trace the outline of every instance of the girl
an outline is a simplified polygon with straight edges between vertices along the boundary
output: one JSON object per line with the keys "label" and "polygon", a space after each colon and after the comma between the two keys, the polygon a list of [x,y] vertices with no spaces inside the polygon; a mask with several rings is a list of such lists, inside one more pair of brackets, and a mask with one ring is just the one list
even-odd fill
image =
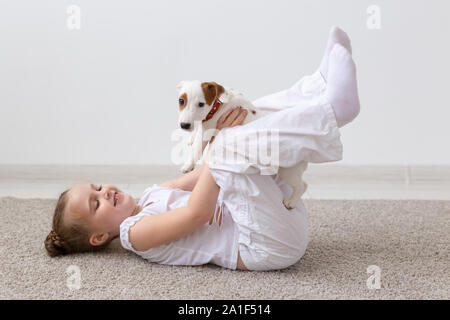
{"label": "girl", "polygon": [[[57,203],[53,220],[53,229],[44,241],[49,256],[102,249],[118,236],[123,247],[153,262],[174,265],[197,265],[212,263],[226,268],[245,270],[270,270],[286,268],[297,262],[304,254],[308,242],[306,209],[301,201],[292,211],[285,208],[282,201],[292,190],[289,185],[277,181],[273,167],[290,167],[301,161],[317,163],[342,160],[342,149],[339,128],[353,120],[359,113],[359,101],[357,89],[355,64],[352,59],[350,41],[347,35],[340,29],[333,27],[330,33],[326,50],[319,68],[314,74],[305,77],[288,89],[256,100],[253,105],[273,113],[245,125],[241,125],[246,113],[236,109],[223,115],[218,122],[218,129],[222,129],[210,146],[201,167],[177,179],[147,188],[136,205],[132,197],[111,185],[96,186],[91,184],[76,185],[62,193]],[[277,155],[276,163],[264,163],[254,157],[249,157],[242,148],[235,151],[236,138],[250,137],[265,130],[269,130],[271,143],[263,139],[250,139],[250,146],[258,150],[267,148],[266,154]],[[223,154],[231,150],[233,155],[224,160]]]}

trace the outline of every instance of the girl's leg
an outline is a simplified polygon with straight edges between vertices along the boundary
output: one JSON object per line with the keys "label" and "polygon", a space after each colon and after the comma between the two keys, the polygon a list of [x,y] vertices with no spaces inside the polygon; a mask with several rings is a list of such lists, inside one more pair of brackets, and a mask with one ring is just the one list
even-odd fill
{"label": "girl's leg", "polygon": [[308,93],[308,98],[289,108],[269,114],[245,125],[222,129],[212,143],[209,164],[210,168],[245,174],[252,174],[257,173],[265,175],[277,174],[279,167],[291,167],[302,161],[317,163],[335,161],[342,159],[343,146],[340,140],[340,134],[333,110],[325,95],[325,84],[320,74],[317,71],[314,75],[303,78],[299,83],[298,89]]}
{"label": "girl's leg", "polygon": [[220,187],[220,200],[225,206],[237,226],[238,232],[238,246],[241,257],[246,267],[250,270],[266,270],[283,269],[297,262],[305,252],[308,241],[306,208],[300,200],[297,207],[291,210],[286,209],[282,202],[283,198],[290,192],[286,184],[278,185],[271,176],[255,174],[251,175],[237,174],[227,171],[212,169],[210,171],[216,182]]}
{"label": "girl's leg", "polygon": [[[250,270],[269,270],[285,268],[297,262],[305,252],[308,240],[306,211],[301,200],[292,211],[285,208],[281,201],[292,192],[286,184],[278,185],[271,175],[267,177],[274,162],[268,163],[248,152],[252,149],[266,149],[277,165],[289,167],[301,161],[316,162],[336,161],[342,159],[342,146],[340,139],[339,127],[342,120],[340,110],[348,111],[348,107],[356,104],[354,96],[357,96],[356,79],[351,79],[355,72],[349,70],[352,60],[344,56],[340,45],[337,50],[331,50],[327,78],[325,80],[319,71],[312,75],[304,78],[289,89],[260,100],[266,102],[268,107],[272,105],[281,110],[245,125],[224,129],[217,136],[212,145],[209,164],[210,171],[220,188],[221,197],[229,210],[239,229],[239,250],[244,263]],[[269,141],[252,137],[256,133],[271,131]],[[249,138],[249,149],[239,147],[242,138]],[[234,157],[223,158],[224,154],[216,151],[229,151]],[[356,117],[356,112],[347,112],[347,120]],[[343,79],[338,78],[338,74],[347,74]],[[344,99],[340,92],[346,95]]]}
{"label": "girl's leg", "polygon": [[210,167],[237,173],[250,174],[256,173],[270,175],[277,173],[279,167],[291,167],[303,161],[317,163],[341,160],[343,148],[340,138],[339,127],[351,121],[359,112],[359,103],[356,82],[355,65],[348,51],[337,43],[330,54],[330,60],[328,76],[330,81],[327,86],[319,72],[304,78],[296,84],[295,89],[309,99],[300,99],[297,104],[283,110],[269,114],[248,124],[224,129],[220,131],[212,145],[210,161]]}
{"label": "girl's leg", "polygon": [[356,74],[356,67],[349,51],[344,47],[337,43],[333,48],[330,54],[327,81],[327,89],[325,93],[327,99],[332,105],[339,128],[352,121],[360,113],[360,106],[358,94]]}
{"label": "girl's leg", "polygon": [[265,111],[272,113],[303,104],[310,104],[312,100],[316,99],[318,94],[322,93],[326,87],[326,83],[320,72],[317,71],[313,74],[302,78],[289,88],[260,98],[252,102],[254,106]]}
{"label": "girl's leg", "polygon": [[[239,247],[244,264],[251,270],[270,270],[286,268],[297,262],[305,253],[308,242],[308,222],[306,210],[302,201],[299,201],[296,208],[290,210],[286,209],[282,202],[286,191],[276,183],[270,176],[254,175],[244,175],[232,174],[237,177],[234,181],[238,186],[234,189],[246,204],[240,211],[233,210],[232,218],[236,220],[240,230]],[[227,206],[229,205],[229,199],[225,199]],[[258,192],[251,191],[256,187]]]}
{"label": "girl's leg", "polygon": [[309,82],[309,86],[316,88],[326,82],[328,76],[329,56],[335,44],[339,43],[351,53],[352,51],[351,42],[347,34],[342,30],[337,27],[333,26],[330,31],[328,40],[327,41],[327,45],[320,65],[317,71],[322,77],[322,79],[318,79],[318,75],[313,76],[318,83],[314,83],[314,80],[310,79],[308,80],[302,79],[288,89],[262,97],[252,102],[257,107],[268,112],[275,112],[304,103],[308,103],[309,100],[313,98],[312,93],[309,87],[302,84],[306,81]]}

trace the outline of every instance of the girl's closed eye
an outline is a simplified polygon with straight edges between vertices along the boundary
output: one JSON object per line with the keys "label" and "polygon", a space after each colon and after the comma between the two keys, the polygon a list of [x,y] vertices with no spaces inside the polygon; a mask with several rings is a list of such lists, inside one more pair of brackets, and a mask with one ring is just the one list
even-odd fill
{"label": "girl's closed eye", "polygon": [[[96,206],[96,211],[98,209],[100,204],[99,201],[100,200],[96,200],[97,205]],[[100,185],[99,189],[96,191],[101,191],[102,187],[102,185]]]}

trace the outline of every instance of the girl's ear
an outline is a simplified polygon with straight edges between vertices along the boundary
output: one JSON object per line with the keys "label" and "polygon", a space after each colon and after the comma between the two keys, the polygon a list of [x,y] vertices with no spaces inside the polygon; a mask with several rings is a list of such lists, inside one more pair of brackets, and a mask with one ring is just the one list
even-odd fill
{"label": "girl's ear", "polygon": [[101,233],[96,233],[92,235],[91,236],[89,240],[89,241],[92,246],[98,246],[103,244],[107,242],[105,241],[108,241],[110,237],[109,233],[105,233],[99,234]]}

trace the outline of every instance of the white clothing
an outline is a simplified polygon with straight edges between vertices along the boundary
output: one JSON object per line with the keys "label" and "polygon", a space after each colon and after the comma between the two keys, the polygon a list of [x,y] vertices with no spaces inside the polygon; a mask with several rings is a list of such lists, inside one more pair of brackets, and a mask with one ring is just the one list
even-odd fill
{"label": "white clothing", "polygon": [[[211,232],[208,226],[203,226],[193,233],[170,244],[151,249],[144,253],[134,251],[128,240],[128,229],[145,215],[159,213],[187,204],[190,192],[154,186],[146,190],[140,205],[156,199],[162,199],[163,205],[152,208],[153,203],[137,215],[128,218],[120,225],[120,236],[122,245],[149,260],[161,263],[176,264],[200,264],[210,262],[232,269],[236,269],[238,250],[244,263],[249,270],[269,270],[285,268],[295,263],[303,256],[308,242],[306,209],[300,200],[295,209],[287,210],[281,200],[292,192],[292,188],[288,185],[277,182],[275,174],[267,175],[270,165],[247,156],[243,150],[234,150],[234,141],[240,137],[248,137],[256,132],[273,128],[279,131],[278,137],[279,167],[290,167],[301,161],[316,163],[341,160],[343,148],[333,109],[324,96],[326,84],[319,72],[304,77],[289,89],[264,97],[253,102],[255,106],[268,111],[276,111],[245,125],[222,129],[216,137],[212,145],[209,164],[210,171],[220,189],[217,206],[222,206],[226,223],[220,232]],[[223,161],[223,154],[233,146],[233,159],[228,157]],[[254,147],[261,147],[261,139],[248,141]],[[270,149],[272,144],[268,143]]]}
{"label": "white clothing", "polygon": [[[239,229],[239,251],[244,264],[249,270],[269,270],[285,268],[295,263],[303,256],[308,242],[306,210],[301,199],[295,209],[287,210],[282,203],[284,197],[290,196],[292,189],[289,185],[277,182],[275,175],[263,175],[264,172],[270,172],[271,166],[257,161],[254,157],[248,157],[244,151],[234,147],[236,141],[262,131],[274,128],[279,130],[278,139],[279,167],[290,167],[302,161],[317,163],[341,160],[343,151],[339,130],[333,110],[325,97],[326,83],[318,71],[312,75],[304,77],[289,89],[264,97],[253,102],[256,107],[269,111],[277,111],[244,125],[222,129],[213,142],[209,162],[210,171],[221,190],[223,201],[228,208]],[[262,139],[250,139],[249,148],[260,150],[264,148],[271,149],[273,144]],[[230,150],[233,157],[226,157],[226,161],[222,161],[222,157]]]}
{"label": "white clothing", "polygon": [[145,216],[163,213],[167,211],[187,205],[191,192],[177,189],[162,187],[155,184],[145,190],[142,197],[138,200],[138,205],[145,206],[141,212],[124,220],[120,226],[120,239],[123,247],[136,253],[149,261],[162,264],[175,265],[200,265],[208,263],[212,263],[230,269],[236,269],[238,253],[237,241],[238,237],[238,230],[229,212],[219,197],[217,203],[213,221],[207,223],[188,235],[173,242],[144,251],[138,251],[133,248],[129,240],[129,228]]}

